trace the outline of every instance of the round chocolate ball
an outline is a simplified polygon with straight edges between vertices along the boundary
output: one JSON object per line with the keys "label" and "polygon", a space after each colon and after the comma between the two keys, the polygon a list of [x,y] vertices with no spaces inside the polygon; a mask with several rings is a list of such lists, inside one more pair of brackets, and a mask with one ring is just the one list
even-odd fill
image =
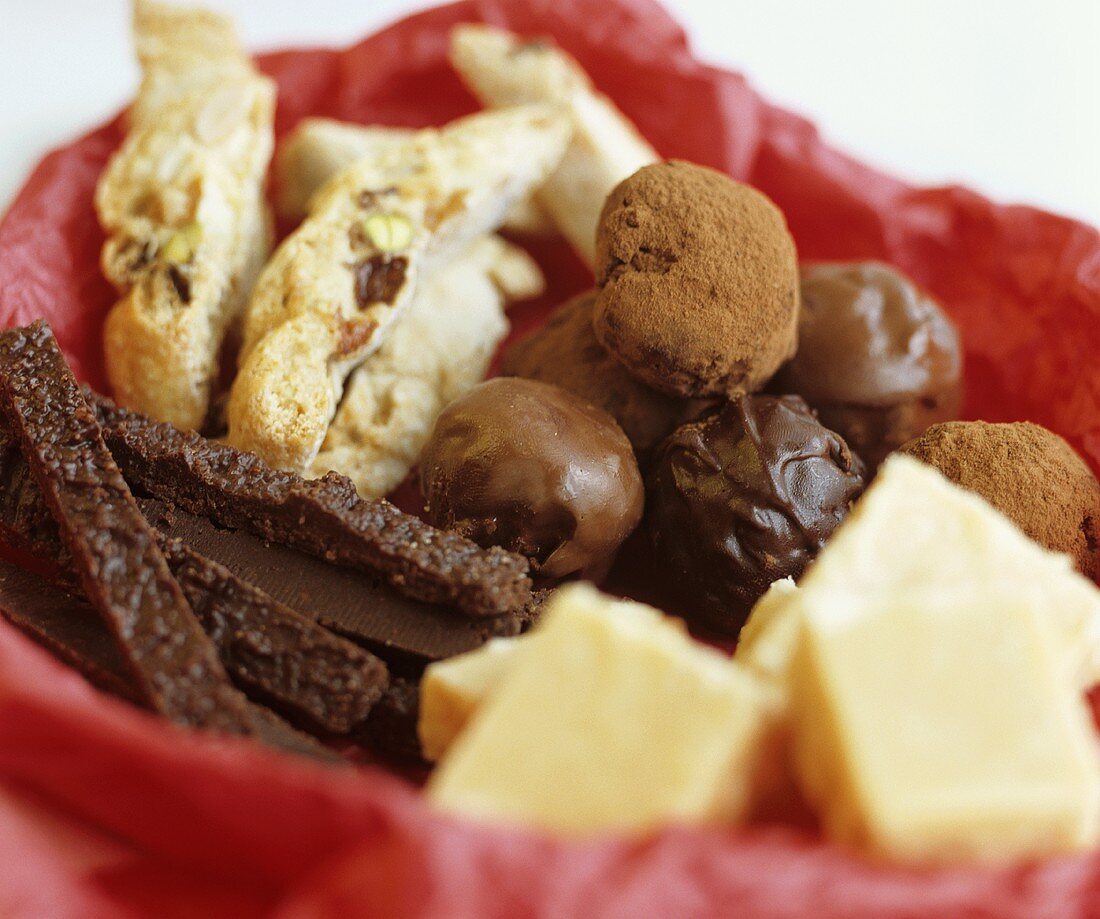
{"label": "round chocolate ball", "polygon": [[562,305],[539,330],[511,347],[505,354],[501,366],[501,374],[539,380],[562,387],[607,412],[617,421],[641,458],[646,458],[652,449],[680,425],[698,417],[714,403],[708,400],[681,398],[657,391],[643,383],[607,352],[596,338],[592,324],[596,292],[589,291]]}
{"label": "round chocolate ball", "polygon": [[930,428],[920,437],[902,447],[900,451],[931,465],[959,486],[976,493],[1014,522],[1026,535],[1052,551],[1069,554],[1085,577],[1095,578],[1100,571],[1100,483],[1082,458],[1058,435],[1043,427],[1027,422],[993,424],[979,421],[941,423]]}
{"label": "round chocolate ball", "polygon": [[956,418],[961,402],[961,349],[958,331],[934,298],[894,268],[878,262],[809,264],[801,272],[802,306],[799,323],[799,346],[794,358],[781,369],[768,388],[777,393],[798,393],[804,397],[827,427],[839,432],[873,472],[885,456],[932,424]]}
{"label": "round chocolate ball", "polygon": [[647,525],[656,552],[677,584],[684,585],[686,612],[695,622],[724,635],[736,636],[753,605],[776,579],[799,576],[845,517],[865,485],[862,464],[839,435],[823,427],[800,396],[744,395],[707,419],[680,427],[659,447],[647,485]]}
{"label": "round chocolate ball", "polygon": [[453,403],[441,414],[421,457],[420,478],[429,517],[435,525],[456,530],[484,546],[498,545],[528,556],[544,576],[560,577],[576,572],[598,573],[640,521],[644,502],[644,488],[631,444],[611,416],[561,388],[536,381],[501,377],[481,384]]}
{"label": "round chocolate ball", "polygon": [[781,211],[765,195],[712,169],[678,160],[645,166],[615,187],[604,204],[597,231],[595,268],[599,290],[592,327],[603,346],[633,374],[655,389],[680,397],[726,396],[758,390],[795,351],[799,295],[796,248]]}

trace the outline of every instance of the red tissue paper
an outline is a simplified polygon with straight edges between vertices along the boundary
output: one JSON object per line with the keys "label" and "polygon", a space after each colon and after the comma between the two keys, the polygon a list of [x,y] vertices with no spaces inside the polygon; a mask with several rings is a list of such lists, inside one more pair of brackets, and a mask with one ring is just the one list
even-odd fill
{"label": "red tissue paper", "polygon": [[[189,734],[101,694],[0,621],[0,916],[179,916],[559,916],[924,917],[1100,917],[1100,855],[997,870],[910,871],[869,864],[796,828],[670,829],[645,840],[600,840],[579,844],[452,820],[430,812],[414,787],[376,767],[340,771],[291,759],[245,741]],[[446,61],[449,29],[461,21],[484,21],[527,34],[551,36],[575,56],[663,154],[713,166],[768,193],[785,212],[803,259],[877,258],[895,264],[939,296],[961,328],[966,348],[967,416],[995,420],[1030,419],[1060,432],[1100,470],[1100,234],[1091,227],[1027,207],[997,205],[962,187],[917,188],[873,170],[825,145],[810,122],[765,102],[740,76],[696,61],[681,27],[651,0],[469,0],[413,16],[345,50],[290,51],[263,56],[262,68],[279,82],[278,133],[308,114],[411,127],[438,124],[477,109]],[[97,268],[102,237],[92,207],[95,182],[121,136],[117,120],[50,154],[40,163],[0,224],[0,322],[9,326],[47,317],[79,376],[104,388],[100,328],[114,295]],[[544,244],[536,252],[549,276],[551,293],[516,316],[517,332],[539,323],[551,306],[592,281],[560,244]]]}

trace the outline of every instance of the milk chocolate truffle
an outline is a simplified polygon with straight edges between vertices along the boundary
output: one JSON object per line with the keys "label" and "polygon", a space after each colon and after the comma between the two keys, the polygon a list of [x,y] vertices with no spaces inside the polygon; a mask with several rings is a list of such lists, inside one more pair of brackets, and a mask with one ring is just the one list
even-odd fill
{"label": "milk chocolate truffle", "polygon": [[961,351],[958,331],[932,297],[894,268],[878,262],[812,264],[802,269],[802,301],[798,352],[780,371],[769,388],[775,392],[798,392],[814,408],[825,425],[841,434],[873,471],[886,455],[933,424],[957,417],[961,401]]}
{"label": "milk chocolate truffle", "polygon": [[608,353],[596,338],[592,323],[596,292],[590,291],[579,295],[558,309],[542,328],[510,348],[503,357],[501,374],[539,380],[559,386],[609,413],[619,424],[639,455],[644,456],[679,425],[697,417],[712,404],[709,400],[686,399],[662,393],[644,384]]}
{"label": "milk chocolate truffle", "polygon": [[904,445],[900,451],[931,465],[956,484],[981,496],[1015,523],[1027,536],[1050,550],[1070,555],[1084,576],[1095,579],[1100,571],[1100,483],[1080,456],[1063,439],[1049,429],[1027,422],[994,424],[978,421],[944,423],[932,426],[922,436]]}
{"label": "milk chocolate truffle", "polygon": [[640,380],[669,394],[692,397],[729,395],[758,390],[795,351],[799,294],[796,249],[781,212],[765,195],[716,171],[678,160],[644,167],[615,187],[605,203],[597,230],[596,273],[600,291],[594,315],[594,329],[601,343]]}
{"label": "milk chocolate truffle", "polygon": [[442,412],[421,458],[420,478],[429,516],[436,525],[456,530],[484,546],[499,545],[528,556],[545,576],[560,577],[576,572],[597,572],[636,527],[643,512],[644,488],[631,445],[614,420],[606,413],[563,389],[533,380],[500,378],[481,383]]}
{"label": "milk chocolate truffle", "polygon": [[799,576],[845,517],[864,486],[863,466],[840,436],[822,426],[800,396],[752,395],[741,397],[707,419],[680,427],[658,450],[648,481],[647,526],[656,552],[669,571],[672,583],[683,584],[688,615],[697,623],[725,635],[736,636],[753,605],[776,579]]}

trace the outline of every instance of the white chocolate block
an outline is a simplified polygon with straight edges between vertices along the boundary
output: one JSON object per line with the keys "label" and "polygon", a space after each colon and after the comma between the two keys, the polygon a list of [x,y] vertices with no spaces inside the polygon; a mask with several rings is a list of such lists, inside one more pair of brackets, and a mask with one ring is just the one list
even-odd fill
{"label": "white chocolate block", "polygon": [[431,762],[440,759],[488,696],[499,684],[512,665],[519,650],[529,638],[494,638],[478,649],[432,664],[427,668],[421,681],[418,732],[424,757]]}
{"label": "white chocolate block", "polygon": [[1035,545],[986,503],[956,487],[933,470],[905,457],[886,462],[875,482],[804,579],[792,602],[799,607],[800,629],[790,670],[790,697],[796,769],[805,794],[820,812],[828,835],[891,861],[916,864],[1001,861],[1037,857],[1084,848],[1096,843],[1100,794],[1096,739],[1065,654],[1079,614],[1086,615],[1096,590],[1072,571],[1068,561]]}
{"label": "white chocolate block", "polygon": [[641,604],[611,600],[586,585],[570,585],[557,591],[531,641],[521,649],[500,684],[442,760],[428,787],[428,798],[439,807],[473,817],[527,825],[572,835],[617,831],[642,831],[670,822],[727,821],[739,818],[747,806],[760,755],[762,723],[758,694],[753,681],[725,656],[692,640],[674,621]]}

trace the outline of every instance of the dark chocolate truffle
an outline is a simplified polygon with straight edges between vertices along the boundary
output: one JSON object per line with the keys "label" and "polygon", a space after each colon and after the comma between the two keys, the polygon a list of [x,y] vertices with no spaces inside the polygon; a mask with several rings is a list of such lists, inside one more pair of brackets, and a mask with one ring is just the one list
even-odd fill
{"label": "dark chocolate truffle", "polygon": [[658,450],[648,482],[647,524],[655,549],[677,584],[683,585],[689,618],[724,635],[736,636],[755,602],[775,579],[799,576],[845,517],[864,486],[862,465],[840,436],[822,426],[800,396],[743,396],[708,418],[679,428]]}
{"label": "dark chocolate truffle", "polygon": [[799,393],[815,409],[823,424],[841,434],[873,472],[886,455],[933,424],[957,417],[961,401],[961,351],[958,331],[934,299],[896,269],[878,262],[810,264],[802,269],[802,307],[799,325],[799,346],[795,357],[778,372],[769,389],[777,393]]}
{"label": "dark chocolate truffle", "polygon": [[759,389],[795,351],[799,294],[796,248],[781,211],[765,195],[714,170],[684,162],[672,161],[644,167],[613,189],[602,210],[597,233],[595,270],[600,289],[593,325],[600,342],[639,379],[669,394],[692,397],[734,395]]}
{"label": "dark chocolate truffle", "polygon": [[639,455],[644,456],[681,424],[696,418],[712,405],[711,401],[672,396],[653,389],[634,376],[604,349],[595,336],[592,321],[596,292],[590,291],[579,295],[559,308],[542,328],[510,348],[504,356],[501,368],[502,375],[525,377],[560,386],[609,413],[619,424]]}
{"label": "dark chocolate truffle", "polygon": [[561,577],[574,572],[597,572],[640,522],[645,491],[631,445],[611,416],[563,389],[536,381],[513,378],[500,378],[481,383],[442,412],[421,458],[420,477],[429,516],[437,525],[456,530],[484,546],[499,545],[528,556],[546,576]]}
{"label": "dark chocolate truffle", "polygon": [[944,423],[931,427],[919,438],[903,446],[901,451],[935,467],[952,482],[982,497],[1016,524],[1026,535],[1050,550],[1071,555],[1078,569],[1088,578],[1097,578],[1100,541],[1100,483],[1081,457],[1061,437],[1046,428],[1027,422],[1000,424],[973,421]]}

